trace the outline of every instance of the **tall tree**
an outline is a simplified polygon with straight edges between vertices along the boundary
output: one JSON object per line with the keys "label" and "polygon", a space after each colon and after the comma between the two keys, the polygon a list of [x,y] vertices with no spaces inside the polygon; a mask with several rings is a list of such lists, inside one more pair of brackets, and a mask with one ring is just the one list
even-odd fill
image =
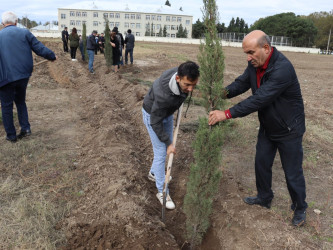
{"label": "tall tree", "polygon": [[179,38],[183,38],[184,36],[184,30],[182,24],[180,24],[178,28],[178,30],[176,34],[176,37]]}
{"label": "tall tree", "polygon": [[87,47],[86,49],[87,45],[87,40],[86,27],[86,23],[83,23],[82,39],[83,44],[84,56],[87,61],[89,57],[88,56]]}
{"label": "tall tree", "polygon": [[162,27],[161,26],[158,34],[159,37],[162,37],[162,33],[163,35],[162,31]]}
{"label": "tall tree", "polygon": [[205,28],[205,24],[198,19],[196,22],[197,23],[192,24],[192,38],[202,38],[203,34],[204,35],[206,27]]}
{"label": "tall tree", "polygon": [[163,37],[166,37],[167,35],[167,29],[166,25],[164,25],[163,32]]}
{"label": "tall tree", "polygon": [[327,49],[327,45],[328,43],[330,30],[332,31],[329,47],[330,50],[333,50],[333,38],[332,40],[333,34],[333,11],[329,12],[317,12],[310,14],[307,18],[313,21],[314,24],[318,31],[317,35],[316,35],[314,43],[315,43],[315,46],[323,50]]}
{"label": "tall tree", "polygon": [[146,27],[145,36],[151,36],[150,31],[150,23],[149,21],[147,25],[146,23]]}
{"label": "tall tree", "polygon": [[105,44],[104,56],[106,61],[106,65],[109,67],[111,67],[113,63],[112,47],[110,43],[110,31],[109,22],[107,18],[105,18],[105,23],[106,23],[104,32],[105,36]]}
{"label": "tall tree", "polygon": [[[184,211],[186,215],[186,227],[187,235],[192,247],[199,245],[210,224],[209,218],[212,211],[212,207],[213,199],[218,189],[221,172],[219,169],[221,162],[221,148],[223,141],[223,136],[222,123],[209,128],[207,118],[201,118],[199,128],[196,134],[196,138],[193,144],[195,163],[191,165],[189,180],[187,184],[187,191],[184,202]],[[204,5],[203,10],[203,18],[206,29],[204,43],[201,43],[198,58],[200,66],[200,84],[199,88],[201,95],[204,99],[204,105],[207,111],[223,108],[224,101],[222,100],[224,71],[224,58],[221,41],[222,40],[218,39],[216,26],[218,14],[217,6],[215,0],[203,0]]]}

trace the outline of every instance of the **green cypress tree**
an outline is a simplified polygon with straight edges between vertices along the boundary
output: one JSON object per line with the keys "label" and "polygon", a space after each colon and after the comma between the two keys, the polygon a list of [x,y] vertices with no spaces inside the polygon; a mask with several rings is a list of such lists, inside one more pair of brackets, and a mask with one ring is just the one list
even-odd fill
{"label": "green cypress tree", "polygon": [[167,29],[166,25],[164,25],[163,32],[163,37],[166,37],[167,35]]}
{"label": "green cypress tree", "polygon": [[160,37],[162,37],[162,28],[160,28],[158,35]]}
{"label": "green cypress tree", "polygon": [[[224,123],[209,127],[207,118],[201,118],[200,123],[193,146],[195,163],[191,165],[189,180],[187,184],[187,192],[184,201],[184,211],[186,215],[186,226],[187,236],[192,248],[199,245],[210,224],[210,215],[212,211],[212,205],[214,197],[218,189],[221,173],[219,169],[222,157],[221,152],[221,146],[223,145]],[[200,46],[200,52],[198,56],[198,60],[200,65],[200,80],[199,89],[204,100],[204,104],[207,112],[217,109],[222,109],[224,105],[223,96],[223,88],[224,58],[221,41],[218,39],[216,25],[218,14],[216,0],[203,0],[204,5],[203,10],[203,18],[206,29],[205,36],[205,40]]]}
{"label": "green cypress tree", "polygon": [[146,23],[146,27],[145,36],[150,36],[150,24],[149,21],[147,25]]}
{"label": "green cypress tree", "polygon": [[107,66],[109,67],[112,66],[113,62],[112,53],[112,47],[110,43],[110,33],[109,22],[107,18],[105,18],[105,20],[106,24],[104,33],[105,35],[105,47],[104,54]]}
{"label": "green cypress tree", "polygon": [[83,23],[82,39],[83,44],[83,48],[85,60],[89,60],[88,58],[87,47],[86,49],[87,45],[87,40],[86,27],[86,23]]}
{"label": "green cypress tree", "polygon": [[180,24],[178,28],[178,30],[176,34],[176,37],[179,38],[183,38],[184,36],[184,30],[182,24]]}

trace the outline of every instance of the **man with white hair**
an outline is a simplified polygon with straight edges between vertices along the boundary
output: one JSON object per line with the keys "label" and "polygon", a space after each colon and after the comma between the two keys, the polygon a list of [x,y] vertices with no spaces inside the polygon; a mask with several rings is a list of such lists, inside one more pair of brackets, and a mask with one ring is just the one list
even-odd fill
{"label": "man with white hair", "polygon": [[[16,15],[12,12],[9,11],[2,14],[2,23],[4,27],[0,32],[0,46],[1,50],[0,57],[0,95],[2,115],[3,124],[7,135],[6,140],[14,142],[27,136],[31,135],[30,125],[29,123],[27,107],[25,102],[27,85],[33,69],[33,63],[32,50],[38,55],[52,61],[56,60],[56,57],[53,51],[44,46],[29,30],[16,27],[18,19]],[[14,101],[17,109],[19,122],[21,129],[20,133],[16,136],[16,131],[13,120],[13,105]]]}

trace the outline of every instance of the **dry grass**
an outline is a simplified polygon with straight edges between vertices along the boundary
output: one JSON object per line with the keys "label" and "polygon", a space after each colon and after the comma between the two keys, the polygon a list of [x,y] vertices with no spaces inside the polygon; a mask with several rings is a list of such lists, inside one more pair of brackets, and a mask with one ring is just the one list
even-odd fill
{"label": "dry grass", "polygon": [[0,156],[1,160],[0,171],[0,249],[54,249],[65,243],[65,239],[64,232],[57,230],[57,226],[68,212],[71,206],[71,197],[76,191],[77,184],[73,179],[73,173],[68,168],[72,163],[72,155],[63,150],[59,150],[51,141],[44,141],[37,137],[31,136],[30,138],[14,144],[3,142],[0,146]]}

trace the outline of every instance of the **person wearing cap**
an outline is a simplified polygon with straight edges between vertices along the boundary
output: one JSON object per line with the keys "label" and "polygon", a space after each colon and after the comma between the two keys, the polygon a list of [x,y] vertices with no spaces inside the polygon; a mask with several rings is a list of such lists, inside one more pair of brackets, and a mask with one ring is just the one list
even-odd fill
{"label": "person wearing cap", "polygon": [[97,36],[97,32],[98,31],[94,30],[91,35],[88,36],[87,41],[87,45],[86,47],[89,59],[88,66],[89,72],[93,74],[94,74],[93,64],[94,62],[94,56],[96,44],[95,37]]}
{"label": "person wearing cap", "polygon": [[133,54],[135,39],[134,35],[132,33],[131,29],[128,29],[126,38],[124,43],[126,44],[125,55],[125,64],[129,63],[128,62],[128,52],[130,55],[130,63],[133,64]]}
{"label": "person wearing cap", "polygon": [[[165,166],[166,156],[171,153],[175,153],[176,150],[172,142],[173,136],[173,114],[183,103],[187,97],[188,93],[192,92],[198,82],[200,73],[199,71],[199,67],[196,63],[189,61],[183,63],[178,67],[173,68],[163,72],[159,78],[155,80],[152,86],[144,98],[142,111],[143,117],[143,121],[149,134],[153,149],[154,155],[153,161],[148,174],[148,179],[152,181],[156,182],[157,193],[156,196],[163,206],[163,187],[165,179]],[[166,209],[174,209],[175,205],[171,198],[168,190],[167,189]]]}
{"label": "person wearing cap", "polygon": [[210,112],[209,117],[209,125],[213,125],[218,122],[233,118],[243,117],[257,111],[260,124],[257,140],[255,160],[255,173],[256,179],[257,195],[253,197],[245,197],[244,202],[250,205],[258,205],[269,209],[274,196],[272,189],[272,169],[274,158],[278,150],[285,175],[287,186],[291,200],[291,208],[294,213],[292,220],[293,226],[300,226],[305,224],[307,204],[305,200],[306,196],[305,180],[302,167],[303,155],[302,140],[305,129],[305,117],[303,100],[299,82],[294,68],[290,61],[280,52],[276,48],[271,46],[269,37],[262,31],[258,30],[254,30],[244,37],[242,46],[244,52],[247,56],[248,65],[243,74],[240,76],[224,90],[222,94],[227,98],[231,98],[239,95],[251,89],[253,94],[229,109],[224,111],[215,110]]}
{"label": "person wearing cap", "polygon": [[[16,26],[18,21],[17,15],[10,11],[2,13],[2,22],[4,27],[0,32],[0,46],[1,50],[0,55],[0,95],[2,116],[2,120],[6,133],[6,140],[13,142],[31,135],[31,131],[26,103],[26,91],[29,80],[33,70],[33,62],[32,51],[38,55],[52,61],[56,60],[56,57],[53,51],[44,46],[28,29],[21,29]],[[21,130],[17,136],[13,118],[13,103],[15,103],[17,110],[19,123]]]}
{"label": "person wearing cap", "polygon": [[68,42],[69,36],[68,29],[66,26],[62,32],[62,36],[63,46],[64,52],[69,52],[68,47]]}

